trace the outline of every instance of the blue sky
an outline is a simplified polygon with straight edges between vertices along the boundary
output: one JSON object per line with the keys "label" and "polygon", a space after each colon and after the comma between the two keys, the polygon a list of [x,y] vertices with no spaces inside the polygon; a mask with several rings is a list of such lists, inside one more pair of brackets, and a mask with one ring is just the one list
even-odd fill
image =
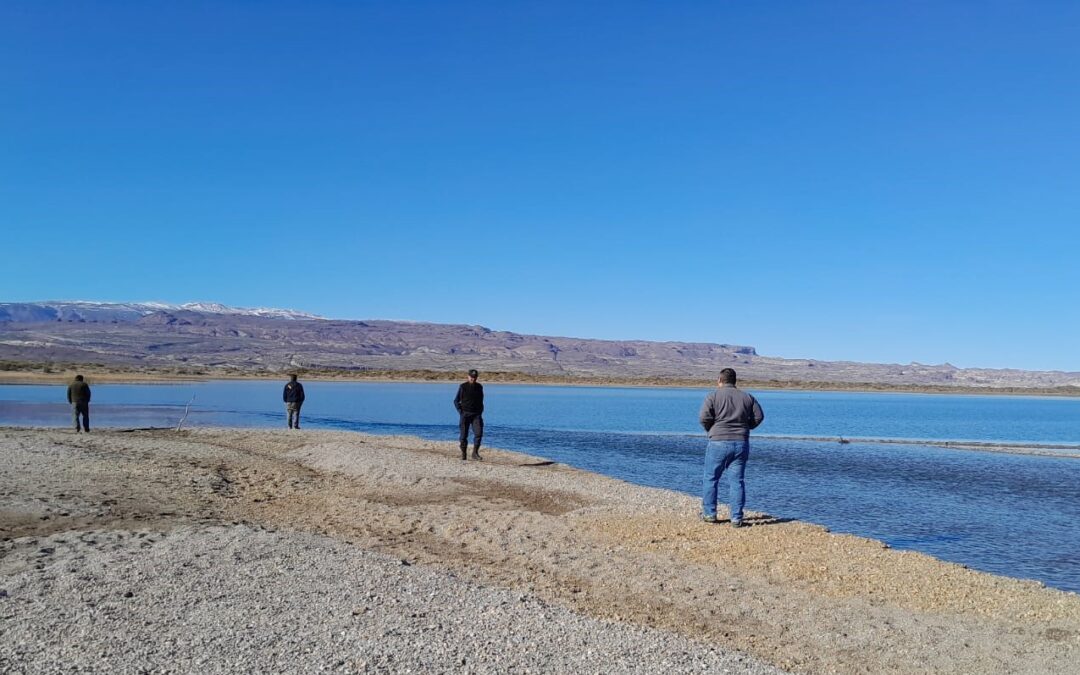
{"label": "blue sky", "polygon": [[216,301],[234,305],[291,307],[340,318],[388,318],[475,324],[518,332],[605,338],[746,343],[771,356],[1079,371],[1077,290],[1080,286],[1080,4],[1064,2],[767,2],[182,2],[8,2],[0,6],[0,225],[4,232],[0,302],[51,299]]}

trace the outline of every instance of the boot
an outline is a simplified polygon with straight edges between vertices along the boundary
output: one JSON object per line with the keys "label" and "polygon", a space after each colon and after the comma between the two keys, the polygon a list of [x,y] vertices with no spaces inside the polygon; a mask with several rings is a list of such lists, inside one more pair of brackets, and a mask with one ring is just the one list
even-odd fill
{"label": "boot", "polygon": [[475,445],[473,448],[472,455],[472,459],[477,460],[482,460],[482,458],[479,453],[479,445]]}
{"label": "boot", "polygon": [[460,448],[461,456],[461,460],[465,461],[466,459],[467,461],[467,444],[462,444]]}

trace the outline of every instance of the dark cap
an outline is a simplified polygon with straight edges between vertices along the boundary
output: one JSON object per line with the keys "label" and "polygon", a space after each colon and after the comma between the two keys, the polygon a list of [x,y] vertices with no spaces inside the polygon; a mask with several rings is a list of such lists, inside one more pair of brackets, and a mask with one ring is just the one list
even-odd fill
{"label": "dark cap", "polygon": [[467,374],[471,377],[478,377],[479,373],[476,369],[470,369]]}

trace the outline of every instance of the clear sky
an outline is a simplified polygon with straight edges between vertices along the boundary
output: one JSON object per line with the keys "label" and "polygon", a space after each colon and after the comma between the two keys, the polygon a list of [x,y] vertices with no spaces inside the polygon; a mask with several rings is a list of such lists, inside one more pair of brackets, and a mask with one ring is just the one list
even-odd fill
{"label": "clear sky", "polygon": [[0,302],[52,299],[195,301],[294,308],[340,318],[385,318],[475,324],[519,332],[601,338],[747,343],[769,356],[1080,371],[1080,2],[419,2],[7,2],[0,3]]}

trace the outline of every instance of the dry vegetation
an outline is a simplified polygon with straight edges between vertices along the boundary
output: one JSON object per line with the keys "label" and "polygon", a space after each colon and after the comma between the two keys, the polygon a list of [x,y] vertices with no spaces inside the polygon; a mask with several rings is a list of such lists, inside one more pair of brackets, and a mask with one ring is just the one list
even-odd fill
{"label": "dry vegetation", "polygon": [[[463,373],[458,371],[319,368],[304,368],[283,370],[198,366],[131,366],[88,363],[0,361],[0,384],[65,383],[74,373],[82,373],[98,383],[163,382],[180,380],[197,381],[228,379],[280,379],[288,372],[295,372],[307,380],[363,381],[452,382],[463,379]],[[1045,388],[999,387],[972,387],[941,385],[909,385],[866,382],[821,382],[790,380],[751,380],[743,379],[740,386],[749,389],[779,390],[967,394],[1030,395],[1080,397],[1080,387],[1072,386]],[[712,386],[715,380],[712,373],[696,378],[558,376],[511,371],[484,371],[481,378],[484,382],[576,386],[674,387],[699,388]]]}

